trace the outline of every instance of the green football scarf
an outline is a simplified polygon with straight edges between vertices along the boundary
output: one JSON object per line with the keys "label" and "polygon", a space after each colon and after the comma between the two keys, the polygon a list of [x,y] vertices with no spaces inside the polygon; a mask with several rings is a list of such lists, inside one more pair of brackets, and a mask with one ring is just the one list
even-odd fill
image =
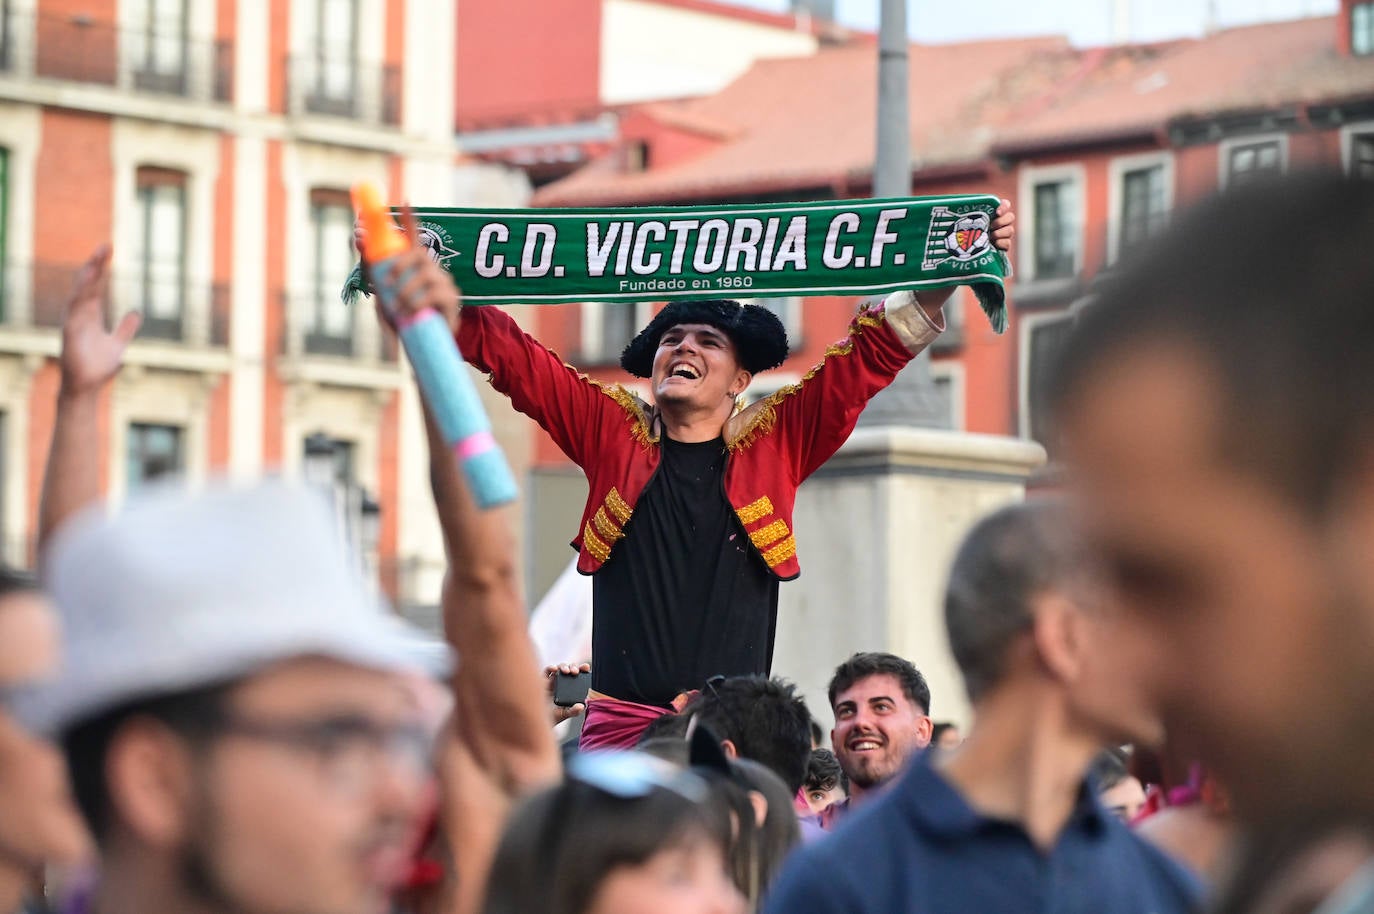
{"label": "green football scarf", "polygon": [[[793,296],[872,296],[898,290],[970,285],[997,333],[1007,326],[1003,281],[1010,273],[1009,261],[992,244],[991,225],[999,199],[985,195],[953,196],[793,203],[613,209],[427,209],[414,212],[422,243],[453,276],[466,304],[544,304],[590,301],[659,301],[678,298],[763,298]],[[347,303],[367,288],[360,268],[355,268],[342,293]]]}

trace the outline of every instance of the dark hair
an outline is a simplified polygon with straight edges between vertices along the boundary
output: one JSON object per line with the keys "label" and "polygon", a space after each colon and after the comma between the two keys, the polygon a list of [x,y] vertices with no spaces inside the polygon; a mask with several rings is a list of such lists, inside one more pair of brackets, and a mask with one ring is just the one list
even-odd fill
{"label": "dark hair", "polygon": [[74,724],[61,735],[61,745],[67,761],[74,799],[96,841],[101,842],[109,836],[112,812],[106,773],[108,752],[115,737],[126,724],[138,718],[152,718],[192,741],[201,742],[210,735],[212,722],[218,718],[236,681],[218,683],[185,692],[136,699]]}
{"label": "dark hair", "polygon": [[1094,375],[1126,351],[1161,344],[1186,347],[1202,359],[1225,400],[1217,438],[1222,453],[1235,468],[1256,471],[1307,511],[1319,515],[1331,504],[1374,431],[1374,309],[1369,304],[1374,278],[1374,183],[1323,172],[1253,182],[1205,201],[1175,220],[1172,227],[1117,267],[1081,315],[1062,348],[1051,386],[1051,398],[1061,414],[1079,392],[1091,389]]}
{"label": "dark hair", "polygon": [[715,677],[688,704],[682,714],[707,726],[723,740],[731,741],[740,757],[754,759],[774,771],[794,794],[801,788],[810,751],[810,712],[792,684],[780,679],[770,679],[759,676]]}
{"label": "dark hair", "polygon": [[29,573],[0,564],[0,599],[15,594],[36,593],[39,589],[35,578]]}
{"label": "dark hair", "polygon": [[804,785],[808,792],[814,790],[828,791],[838,786],[848,793],[848,780],[837,758],[830,749],[817,749],[812,751],[808,764]]}
{"label": "dark hair", "polygon": [[1042,498],[1005,507],[977,523],[960,546],[951,569],[945,597],[945,619],[951,650],[962,673],[969,698],[975,702],[1004,675],[1008,649],[1032,624],[1031,601],[1038,595],[1053,590],[1070,591],[1089,573],[1088,553],[1064,505],[1057,499]]}
{"label": "dark hair", "polygon": [[780,366],[788,355],[789,346],[785,329],[775,312],[760,305],[724,299],[671,300],[625,348],[620,359],[621,367],[632,375],[648,379],[652,374],[653,358],[662,337],[673,327],[686,324],[707,324],[720,330],[730,338],[734,345],[740,366],[752,374]]}
{"label": "dark hair", "polygon": [[665,738],[685,739],[691,719],[685,715],[670,712],[651,721],[638,738],[636,746],[640,747],[651,740]]}
{"label": "dark hair", "polygon": [[936,745],[944,732],[957,729],[957,724],[950,721],[933,722],[932,729],[931,744]]}
{"label": "dark hair", "polygon": [[1103,792],[1114,787],[1126,779],[1129,775],[1125,758],[1117,749],[1109,748],[1103,750],[1093,759],[1089,771],[1089,778],[1096,791]]}
{"label": "dark hair", "polygon": [[824,731],[820,723],[813,717],[809,723],[809,728],[812,747],[818,747],[824,740],[825,736]]}
{"label": "dark hair", "polygon": [[795,791],[789,791],[780,778],[768,768],[750,759],[734,759],[731,764],[738,778],[747,784],[748,789],[760,793],[766,802],[767,810],[765,821],[755,832],[754,864],[755,884],[746,895],[757,909],[759,901],[765,897],[788,854],[800,842],[800,828],[794,806]]}
{"label": "dark hair", "polygon": [[603,880],[617,867],[641,864],[662,850],[693,839],[711,842],[725,851],[729,845],[730,825],[717,803],[697,803],[669,789],[655,788],[641,798],[620,798],[573,779],[533,796],[518,808],[507,825],[489,874],[484,914],[525,914],[534,910],[547,914],[583,914]]}
{"label": "dark hair", "polygon": [[924,716],[930,713],[931,699],[929,687],[923,675],[910,661],[892,654],[883,652],[860,652],[852,655],[836,669],[829,684],[828,695],[832,711],[839,695],[864,679],[877,675],[891,675],[898,681],[907,699],[919,708]]}

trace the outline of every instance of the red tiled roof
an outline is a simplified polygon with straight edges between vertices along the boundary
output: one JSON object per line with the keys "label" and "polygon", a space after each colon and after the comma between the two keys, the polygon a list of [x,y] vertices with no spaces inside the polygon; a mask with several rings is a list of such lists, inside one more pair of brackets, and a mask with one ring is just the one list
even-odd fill
{"label": "red tiled roof", "polygon": [[[1158,135],[1174,121],[1308,103],[1374,97],[1374,58],[1354,58],[1338,53],[1336,18],[1323,17],[1228,29],[1205,38],[1074,51],[1059,37],[910,48],[913,167],[928,172],[977,164],[994,154],[1065,148],[1077,143],[1120,141]],[[612,154],[539,191],[535,205],[577,205],[683,201],[833,187],[864,180],[871,171],[875,133],[876,51],[870,44],[823,48],[814,56],[760,61],[736,81],[713,96],[644,106],[637,110],[668,131],[689,131],[717,141],[693,155],[657,164],[642,172],[624,172],[623,159]]]}
{"label": "red tiled roof", "polygon": [[1344,98],[1360,94],[1374,95],[1374,59],[1345,57],[1337,52],[1337,24],[1334,16],[1234,28],[1202,39],[1157,46],[1128,46],[1103,50],[1097,66],[1041,112],[1016,129],[1002,131],[996,145],[999,150],[1011,151],[1161,129],[1174,120]]}
{"label": "red tiled roof", "polygon": [[815,35],[839,39],[855,36],[871,36],[871,33],[853,30],[813,17],[786,12],[777,12],[740,6],[733,3],[710,0],[641,0],[653,4],[678,8],[787,30],[802,31]]}
{"label": "red tiled roof", "polygon": [[[876,48],[870,45],[826,48],[808,57],[762,60],[716,95],[671,103],[657,103],[647,113],[666,125],[669,120],[711,125],[725,137],[715,148],[690,158],[637,173],[621,173],[611,156],[539,191],[535,205],[568,205],[673,200],[756,192],[769,188],[826,186],[871,172],[876,125]],[[999,127],[1027,100],[1038,97],[1078,61],[1062,37],[911,47],[912,154],[923,165],[937,166],[980,159]]]}

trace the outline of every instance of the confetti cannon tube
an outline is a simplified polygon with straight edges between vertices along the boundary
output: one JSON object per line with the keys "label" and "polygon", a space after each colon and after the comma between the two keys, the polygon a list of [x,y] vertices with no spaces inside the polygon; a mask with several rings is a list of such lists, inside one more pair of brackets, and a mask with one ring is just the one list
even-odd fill
{"label": "confetti cannon tube", "polygon": [[396,275],[394,256],[410,247],[393,223],[377,189],[364,183],[353,188],[353,201],[367,233],[363,253],[383,308],[396,320],[399,337],[416,374],[420,390],[446,445],[452,449],[465,475],[474,500],[484,509],[515,501],[518,491],[511,470],[491,431],[491,425],[469,371],[463,361],[448,324],[438,312],[429,308],[403,318],[397,314],[395,295],[408,279],[410,274]]}

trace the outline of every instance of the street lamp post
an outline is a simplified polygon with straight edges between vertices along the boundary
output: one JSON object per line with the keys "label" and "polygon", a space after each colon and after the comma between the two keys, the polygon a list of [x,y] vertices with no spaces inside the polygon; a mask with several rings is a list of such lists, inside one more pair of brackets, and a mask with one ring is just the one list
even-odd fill
{"label": "street lamp post", "polygon": [[[875,197],[901,197],[910,194],[912,166],[910,149],[908,59],[909,42],[906,17],[906,0],[882,0],[879,40],[877,123],[873,192]],[[859,425],[947,428],[949,421],[931,377],[929,352],[922,352],[903,369],[890,385],[874,396],[860,417]]]}

